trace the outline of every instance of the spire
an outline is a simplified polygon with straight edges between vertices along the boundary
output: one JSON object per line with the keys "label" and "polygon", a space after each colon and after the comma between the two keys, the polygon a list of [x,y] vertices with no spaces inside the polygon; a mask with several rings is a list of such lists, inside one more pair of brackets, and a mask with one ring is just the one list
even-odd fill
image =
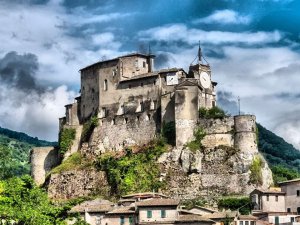
{"label": "spire", "polygon": [[148,51],[148,55],[151,55],[151,47],[149,42]]}
{"label": "spire", "polygon": [[200,40],[199,42],[198,55],[198,59],[199,63],[202,63],[202,52],[200,44]]}

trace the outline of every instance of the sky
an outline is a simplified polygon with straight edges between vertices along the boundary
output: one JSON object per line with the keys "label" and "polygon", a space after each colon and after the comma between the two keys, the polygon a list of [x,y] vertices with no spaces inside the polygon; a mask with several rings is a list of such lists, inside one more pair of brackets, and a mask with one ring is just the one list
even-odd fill
{"label": "sky", "polygon": [[211,66],[213,80],[217,82],[217,104],[233,115],[238,113],[237,100],[239,96],[242,113],[256,114],[257,121],[300,149],[300,11],[300,1],[296,0],[153,0],[149,1],[135,0],[0,0],[0,126],[11,129],[24,132],[32,136],[53,141],[57,140],[58,132],[58,118],[65,115],[64,105],[73,102],[75,97],[79,95],[80,79],[79,69],[94,62],[133,52],[147,52],[150,44],[152,53],[156,55],[155,69],[181,67],[187,70],[197,55],[198,44],[200,40],[204,56]]}

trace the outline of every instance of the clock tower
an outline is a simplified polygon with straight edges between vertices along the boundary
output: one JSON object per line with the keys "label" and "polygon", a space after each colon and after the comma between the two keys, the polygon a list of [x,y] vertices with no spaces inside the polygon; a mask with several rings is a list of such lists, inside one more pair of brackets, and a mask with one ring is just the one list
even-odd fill
{"label": "clock tower", "polygon": [[217,84],[216,82],[212,81],[212,74],[211,69],[209,64],[202,54],[202,50],[199,43],[199,45],[198,54],[197,59],[198,57],[197,64],[191,64],[189,68],[189,73],[188,77],[191,79],[195,79],[196,80],[198,84],[200,89],[198,99],[198,104],[199,108],[204,107],[208,109],[212,108],[212,107],[216,106],[216,96],[215,87]]}

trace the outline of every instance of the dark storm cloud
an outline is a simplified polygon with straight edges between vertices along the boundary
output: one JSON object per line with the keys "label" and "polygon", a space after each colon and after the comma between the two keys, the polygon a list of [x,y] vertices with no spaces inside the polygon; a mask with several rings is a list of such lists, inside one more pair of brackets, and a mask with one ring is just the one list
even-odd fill
{"label": "dark storm cloud", "polygon": [[170,56],[166,53],[160,53],[156,55],[155,62],[155,69],[160,69],[166,67],[166,65],[168,65],[169,60],[170,62]]}
{"label": "dark storm cloud", "polygon": [[36,80],[35,75],[38,69],[38,61],[37,57],[33,54],[29,53],[28,54],[20,55],[15,52],[8,52],[0,61],[0,77],[1,83],[21,90],[27,93],[34,90],[41,93],[42,89],[37,83]]}
{"label": "dark storm cloud", "polygon": [[217,94],[218,106],[227,112],[232,115],[237,115],[239,112],[238,106],[237,97],[233,96],[232,93],[224,91],[218,91]]}

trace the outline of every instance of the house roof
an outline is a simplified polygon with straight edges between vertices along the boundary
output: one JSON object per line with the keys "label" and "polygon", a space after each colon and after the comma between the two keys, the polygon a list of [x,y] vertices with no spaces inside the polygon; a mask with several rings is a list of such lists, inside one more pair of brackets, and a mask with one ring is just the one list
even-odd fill
{"label": "house roof", "polygon": [[134,80],[142,79],[146,78],[150,78],[157,77],[158,75],[158,73],[156,72],[152,72],[150,73],[146,73],[134,76],[125,80],[121,80],[120,83],[122,83]]}
{"label": "house roof", "polygon": [[250,193],[252,193],[256,191],[266,194],[272,194],[283,195],[286,193],[279,190],[273,189],[268,189],[268,190],[256,188],[257,189],[255,189]]}
{"label": "house roof", "polygon": [[129,198],[142,198],[147,197],[147,198],[151,197],[155,197],[155,196],[167,198],[169,197],[161,193],[151,192],[142,192],[140,193],[134,193],[122,196],[122,199]]}
{"label": "house roof", "polygon": [[188,222],[186,223],[195,222],[206,222],[215,223],[214,221],[202,216],[194,214],[191,214],[187,215],[180,215],[177,221],[175,221],[175,223],[178,222]]}
{"label": "house roof", "polygon": [[224,212],[216,212],[211,214],[203,215],[205,217],[213,220],[214,219],[218,219],[227,218],[225,217],[233,218],[237,216],[237,211],[226,211]]}
{"label": "house roof", "polygon": [[158,71],[158,73],[162,73],[175,72],[181,71],[186,72],[182,69],[184,68],[170,68],[166,69],[162,69]]}
{"label": "house roof", "polygon": [[252,215],[239,215],[238,218],[240,220],[257,220],[257,217],[256,217]]}
{"label": "house roof", "polygon": [[79,212],[86,212],[84,211],[91,212],[106,212],[110,211],[113,207],[114,203],[110,202],[111,201],[100,199],[94,199],[96,200],[87,201],[75,206],[69,211],[70,213]]}
{"label": "house roof", "polygon": [[279,186],[286,185],[290,184],[288,183],[293,183],[300,182],[300,178],[296,178],[298,179],[289,180],[281,182],[278,183]]}
{"label": "house roof", "polygon": [[122,207],[115,208],[112,210],[106,213],[106,215],[119,214],[134,214],[135,212],[135,208],[131,206],[127,206],[125,207],[126,206]]}
{"label": "house roof", "polygon": [[138,202],[136,204],[137,207],[141,207],[156,206],[177,206],[179,204],[179,200],[169,199],[153,198],[154,199],[149,199]]}
{"label": "house roof", "polygon": [[148,57],[154,58],[156,56],[152,54],[148,55],[149,54],[136,53],[130,53],[128,54],[114,58],[106,60],[100,61],[97,62],[89,65],[79,70],[80,71],[90,68],[94,66],[99,65],[103,63],[106,63],[107,62],[119,60],[121,58],[130,57],[135,56]]}
{"label": "house roof", "polygon": [[209,212],[214,213],[219,211],[212,209],[200,206],[194,206],[191,210],[195,208],[198,209]]}

